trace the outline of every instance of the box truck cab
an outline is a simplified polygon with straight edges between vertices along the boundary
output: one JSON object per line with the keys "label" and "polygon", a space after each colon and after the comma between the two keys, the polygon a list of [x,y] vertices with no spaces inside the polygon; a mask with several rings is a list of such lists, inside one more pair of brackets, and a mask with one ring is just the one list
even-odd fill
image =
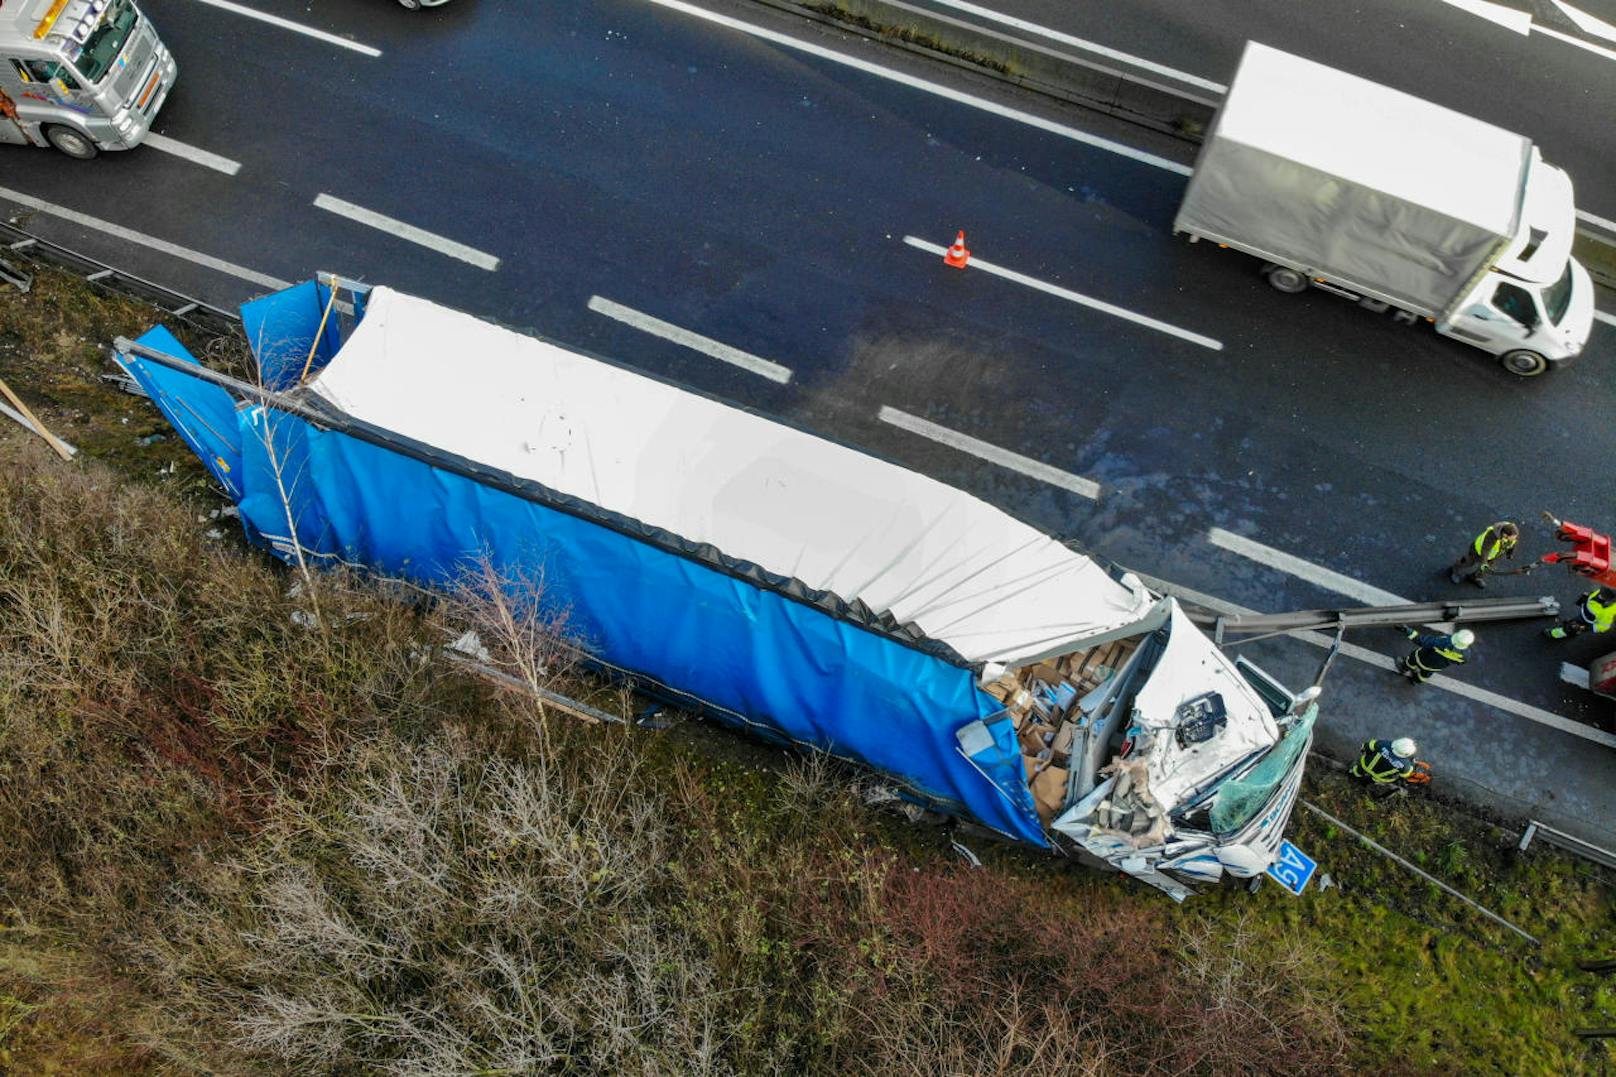
{"label": "box truck cab", "polygon": [[1271,286],[1290,294],[1318,287],[1382,312],[1393,308],[1405,322],[1429,321],[1441,333],[1490,352],[1515,375],[1534,376],[1581,353],[1592,328],[1594,308],[1592,280],[1571,255],[1576,218],[1571,178],[1545,161],[1529,139],[1441,106],[1251,41],[1203,146],[1174,226],[1175,231],[1258,256]]}
{"label": "box truck cab", "polygon": [[1532,147],[1522,183],[1518,224],[1487,273],[1481,274],[1474,287],[1434,323],[1438,332],[1481,347],[1499,357],[1504,367],[1527,377],[1578,355],[1585,345],[1594,319],[1593,281],[1585,269],[1570,256],[1576,221],[1571,178],[1562,170],[1544,162],[1536,147]]}
{"label": "box truck cab", "polygon": [[133,148],[144,139],[176,79],[176,62],[135,0],[0,0],[0,143],[54,147],[72,158],[91,159],[101,151]]}

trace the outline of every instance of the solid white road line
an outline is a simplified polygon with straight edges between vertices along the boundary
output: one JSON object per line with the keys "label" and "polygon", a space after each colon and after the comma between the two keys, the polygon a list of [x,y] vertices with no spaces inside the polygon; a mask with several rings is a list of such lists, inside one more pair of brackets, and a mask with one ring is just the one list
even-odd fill
{"label": "solid white road line", "polygon": [[314,206],[328,211],[489,271],[496,271],[501,263],[499,258],[445,237],[437,235],[396,219],[356,205],[322,192],[314,201]]}
{"label": "solid white road line", "polygon": [[345,38],[225,0],[199,0],[199,2],[227,11],[308,36],[315,39],[360,53],[373,58],[381,56],[381,50],[349,40]]}
{"label": "solid white road line", "polygon": [[1532,31],[1555,38],[1611,60],[1616,61],[1616,51],[1581,39],[1554,29],[1533,23]]}
{"label": "solid white road line", "polygon": [[143,144],[159,150],[231,176],[236,175],[242,166],[237,162],[151,131],[144,137]]}
{"label": "solid white road line", "polygon": [[274,290],[280,290],[291,287],[291,283],[166,241],[155,238],[122,226],[44,201],[23,193],[0,187],[0,199],[4,199],[138,245]]}
{"label": "solid white road line", "polygon": [[[1616,748],[1616,736],[1560,715],[1462,682],[1438,673],[1427,682],[1427,686],[1452,693],[1609,748]],[[1135,575],[1148,586],[1161,593],[1168,594],[1225,614],[1251,614],[1257,611],[1135,571]],[[1397,672],[1397,662],[1389,656],[1343,641],[1340,654],[1389,672]],[[1289,633],[1294,638],[1326,650],[1334,644],[1334,636],[1310,631]]]}
{"label": "solid white road line", "polygon": [[588,309],[650,334],[694,350],[781,384],[788,383],[793,373],[788,367],[751,354],[596,295],[589,298]]}
{"label": "solid white road line", "polygon": [[888,80],[1059,135],[1063,137],[1186,176],[1193,171],[1191,167],[1105,138],[936,83],[921,79],[819,46],[678,0],[646,0],[651,3],[720,25]]}
{"label": "solid white road line", "polygon": [[929,0],[933,3],[958,10],[1065,44],[1221,94],[1227,91],[1226,85],[1200,77],[1049,28],[997,12],[987,8],[960,0]]}
{"label": "solid white road line", "polygon": [[1592,316],[1597,320],[1616,327],[1616,316],[1596,310]]}
{"label": "solid white road line", "polygon": [[1577,218],[1600,227],[1616,236],[1616,221],[1595,215],[1587,211],[1580,209],[1576,211]]}
{"label": "solid white road line", "polygon": [[1590,679],[1589,670],[1564,661],[1561,665],[1561,679],[1565,682],[1587,690],[1590,686]]}
{"label": "solid white road line", "polygon": [[1358,599],[1368,606],[1410,605],[1411,600],[1383,590],[1226,530],[1214,527],[1209,530],[1208,539],[1213,545],[1289,574],[1326,589]]}
{"label": "solid white road line", "polygon": [[1092,480],[1059,469],[891,407],[882,405],[878,416],[881,421],[941,444],[1091,499],[1099,499],[1100,485]]}
{"label": "solid white road line", "polygon": [[[1222,350],[1223,344],[1217,340],[1106,302],[1025,275],[973,256],[969,260],[969,269],[977,269],[1046,293],[1214,350]],[[903,242],[912,247],[942,257],[947,251],[946,247],[911,236],[903,236]]]}

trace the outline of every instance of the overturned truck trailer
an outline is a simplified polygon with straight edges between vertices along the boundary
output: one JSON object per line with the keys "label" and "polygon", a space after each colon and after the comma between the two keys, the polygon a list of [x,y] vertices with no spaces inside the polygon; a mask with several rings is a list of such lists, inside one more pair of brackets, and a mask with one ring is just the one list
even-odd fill
{"label": "overturned truck trailer", "polygon": [[1028,843],[1091,856],[1183,899],[1193,883],[1260,874],[1273,859],[1296,797],[1317,711],[1309,692],[1300,700],[1246,661],[1224,656],[1175,604],[973,497],[910,470],[543,339],[519,334],[418,298],[324,276],[242,307],[262,386],[204,370],[161,326],[119,347],[119,359],[236,502],[248,537],[289,558],[294,551],[431,584],[452,581],[485,556],[504,572],[544,580],[543,600],[565,610],[572,633],[600,663],[716,719],[777,739],[819,748],[883,772],[916,800]]}

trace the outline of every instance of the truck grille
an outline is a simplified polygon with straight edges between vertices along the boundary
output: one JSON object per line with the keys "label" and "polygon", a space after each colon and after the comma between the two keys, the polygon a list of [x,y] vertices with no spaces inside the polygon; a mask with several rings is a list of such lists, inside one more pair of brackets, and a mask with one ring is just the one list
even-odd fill
{"label": "truck grille", "polygon": [[143,85],[155,48],[155,37],[147,27],[142,27],[126,45],[124,53],[125,64],[119,68],[113,89],[119,101],[127,102],[133,97],[139,87]]}

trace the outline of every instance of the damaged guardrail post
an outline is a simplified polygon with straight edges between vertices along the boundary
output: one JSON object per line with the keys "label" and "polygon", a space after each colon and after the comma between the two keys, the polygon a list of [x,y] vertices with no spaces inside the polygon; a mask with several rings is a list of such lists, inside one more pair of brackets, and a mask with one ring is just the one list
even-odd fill
{"label": "damaged guardrail post", "polygon": [[1384,856],[1482,914],[1491,920],[1536,946],[1542,946],[1537,938],[1391,851],[1307,800],[1299,800],[1301,806],[1355,837],[1360,843]]}

